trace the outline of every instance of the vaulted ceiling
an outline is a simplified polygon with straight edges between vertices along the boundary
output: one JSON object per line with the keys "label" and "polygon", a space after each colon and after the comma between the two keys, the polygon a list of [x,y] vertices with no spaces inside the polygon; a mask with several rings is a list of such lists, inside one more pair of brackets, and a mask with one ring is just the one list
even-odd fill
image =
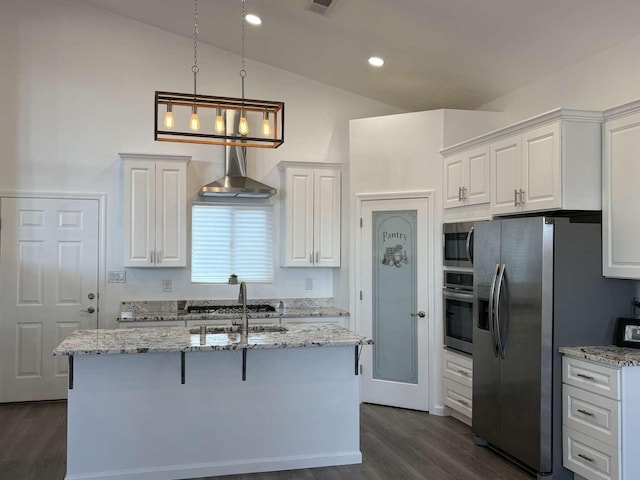
{"label": "vaulted ceiling", "polygon": [[[551,73],[640,35],[640,0],[334,0],[326,15],[308,9],[312,0],[246,0],[247,11],[258,14],[264,20],[260,27],[247,26],[246,54],[249,58],[410,111],[444,108],[475,109],[504,94],[535,81]],[[83,0],[89,3],[150,25],[189,37],[193,34],[193,0]],[[199,0],[200,41],[236,54],[240,54],[240,0]],[[368,65],[367,58],[372,55],[384,57],[385,66],[377,69]]]}

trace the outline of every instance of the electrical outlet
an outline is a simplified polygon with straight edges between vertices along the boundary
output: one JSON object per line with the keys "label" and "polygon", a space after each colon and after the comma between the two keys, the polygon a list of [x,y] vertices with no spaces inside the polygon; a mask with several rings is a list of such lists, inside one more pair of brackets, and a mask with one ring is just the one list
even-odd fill
{"label": "electrical outlet", "polygon": [[124,271],[109,271],[108,274],[108,283],[126,283],[126,272]]}
{"label": "electrical outlet", "polygon": [[162,280],[162,291],[165,292],[171,292],[172,290],[172,281],[170,280]]}
{"label": "electrical outlet", "polygon": [[633,300],[633,315],[638,316],[640,316],[640,297],[634,297]]}
{"label": "electrical outlet", "polygon": [[313,288],[313,279],[311,278],[305,278],[305,290],[312,290]]}

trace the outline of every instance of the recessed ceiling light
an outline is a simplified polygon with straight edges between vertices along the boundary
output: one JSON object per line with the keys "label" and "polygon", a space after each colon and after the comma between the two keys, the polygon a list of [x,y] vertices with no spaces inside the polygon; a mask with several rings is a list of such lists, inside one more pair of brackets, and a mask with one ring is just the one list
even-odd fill
{"label": "recessed ceiling light", "polygon": [[384,61],[382,58],[374,56],[373,56],[368,59],[369,64],[375,67],[381,67],[384,65]]}
{"label": "recessed ceiling light", "polygon": [[261,25],[262,21],[260,17],[254,14],[247,14],[245,17],[246,21],[251,24],[254,25]]}

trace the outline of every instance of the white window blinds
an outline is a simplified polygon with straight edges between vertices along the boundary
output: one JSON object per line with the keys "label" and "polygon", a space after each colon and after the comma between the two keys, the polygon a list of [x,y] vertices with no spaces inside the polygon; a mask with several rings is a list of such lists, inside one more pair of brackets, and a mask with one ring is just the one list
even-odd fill
{"label": "white window blinds", "polygon": [[205,205],[197,204],[192,206],[192,258],[191,267],[192,283],[227,283],[231,274],[236,274],[239,281],[269,283],[273,281],[273,207],[269,205]]}

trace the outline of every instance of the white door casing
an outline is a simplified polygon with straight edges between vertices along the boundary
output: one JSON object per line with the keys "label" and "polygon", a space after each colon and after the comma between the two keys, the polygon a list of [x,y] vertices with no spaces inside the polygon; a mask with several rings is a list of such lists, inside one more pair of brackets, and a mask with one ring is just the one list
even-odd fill
{"label": "white door casing", "polygon": [[373,325],[372,224],[373,212],[398,211],[412,210],[417,212],[417,267],[416,288],[417,310],[425,311],[426,317],[417,317],[417,382],[413,383],[374,379],[372,347],[363,348],[361,359],[361,401],[389,405],[426,411],[430,410],[430,368],[433,363],[431,357],[434,347],[432,315],[434,308],[433,295],[428,295],[434,282],[433,273],[429,263],[433,257],[433,232],[432,197],[430,192],[417,194],[359,195],[357,209],[362,221],[362,227],[356,235],[356,277],[355,281],[356,297],[362,290],[362,300],[356,300],[355,305],[356,329],[365,335],[373,337]]}
{"label": "white door casing", "polygon": [[2,228],[0,232],[0,272],[2,295],[0,299],[0,402],[30,401],[67,398],[67,359],[54,358],[51,351],[76,328],[98,328],[98,294],[100,205],[98,199],[44,198],[18,198],[2,197],[1,202]]}

